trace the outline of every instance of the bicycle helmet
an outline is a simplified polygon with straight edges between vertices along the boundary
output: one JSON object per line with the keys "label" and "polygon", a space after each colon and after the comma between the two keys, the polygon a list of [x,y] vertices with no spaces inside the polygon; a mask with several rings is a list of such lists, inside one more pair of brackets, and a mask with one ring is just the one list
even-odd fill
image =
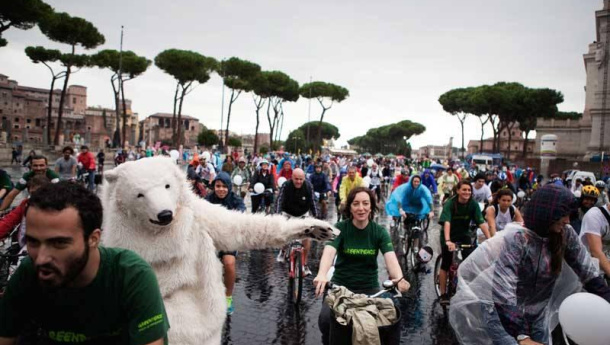
{"label": "bicycle helmet", "polygon": [[595,186],[589,185],[588,186],[584,186],[581,191],[581,198],[583,198],[587,197],[596,199],[598,198],[600,194],[598,190]]}
{"label": "bicycle helmet", "polygon": [[604,181],[600,180],[595,183],[595,187],[596,187],[600,190],[604,190],[606,187],[606,183]]}
{"label": "bicycle helmet", "polygon": [[419,251],[417,257],[418,261],[422,263],[427,263],[432,260],[433,255],[433,251],[431,247],[429,246],[423,246]]}

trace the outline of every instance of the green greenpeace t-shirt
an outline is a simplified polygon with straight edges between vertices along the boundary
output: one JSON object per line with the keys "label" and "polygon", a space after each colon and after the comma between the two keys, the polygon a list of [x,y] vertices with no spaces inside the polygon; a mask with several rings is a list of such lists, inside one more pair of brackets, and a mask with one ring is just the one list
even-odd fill
{"label": "green greenpeace t-shirt", "polygon": [[[451,198],[445,203],[438,223],[441,225],[441,244],[444,245],[446,241],[443,228],[445,222],[450,222],[450,237],[452,242],[459,242],[463,244],[471,243],[475,234],[471,233],[470,226],[471,221],[473,221],[478,225],[483,224],[485,221],[478,204],[472,197],[467,204],[463,204],[457,202],[457,196]],[[456,211],[454,204],[457,203],[457,209]]]}
{"label": "green greenpeace t-shirt", "polygon": [[168,320],[156,277],[151,267],[134,252],[124,249],[100,247],[101,262],[97,275],[88,286],[81,288],[63,288],[56,290],[45,290],[38,285],[34,265],[29,257],[24,259],[10,281],[5,294],[0,300],[0,337],[17,337],[25,326],[35,324],[50,344],[127,344],[134,345],[147,344],[161,338],[167,343]]}
{"label": "green greenpeace t-shirt", "polygon": [[[17,190],[22,191],[27,187],[27,182],[35,175],[35,171],[29,171],[22,176],[15,187]],[[59,182],[59,175],[54,171],[48,168],[47,169],[45,175],[49,180],[50,182],[55,183]]]}
{"label": "green greenpeace t-shirt", "polygon": [[345,220],[334,225],[341,231],[339,236],[328,244],[337,250],[337,257],[332,282],[346,287],[350,290],[355,290],[378,289],[379,287],[377,256],[380,250],[384,254],[393,250],[392,241],[386,229],[376,223],[371,222],[363,229],[359,229],[354,226],[351,220]]}

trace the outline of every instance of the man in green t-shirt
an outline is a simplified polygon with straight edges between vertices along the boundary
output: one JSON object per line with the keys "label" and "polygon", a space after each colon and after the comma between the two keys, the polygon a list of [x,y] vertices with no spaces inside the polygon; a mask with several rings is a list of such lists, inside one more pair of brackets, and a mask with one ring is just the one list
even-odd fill
{"label": "man in green t-shirt", "polygon": [[67,181],[42,186],[31,196],[26,214],[26,237],[28,254],[10,280],[4,295],[0,300],[0,345],[16,344],[18,336],[26,341],[33,335],[45,344],[75,343],[84,344],[115,344],[156,345],[167,344],[167,333],[169,324],[156,277],[151,267],[136,254],[128,250],[100,247],[102,216],[102,205],[97,196],[79,185]]}
{"label": "man in green t-shirt", "polygon": [[12,203],[16,196],[20,194],[27,186],[27,182],[35,175],[45,175],[53,183],[59,182],[59,175],[52,170],[48,168],[47,161],[46,157],[39,155],[34,155],[31,160],[31,171],[24,174],[15,187],[6,196],[2,202],[0,206],[0,210],[4,210],[11,206]]}

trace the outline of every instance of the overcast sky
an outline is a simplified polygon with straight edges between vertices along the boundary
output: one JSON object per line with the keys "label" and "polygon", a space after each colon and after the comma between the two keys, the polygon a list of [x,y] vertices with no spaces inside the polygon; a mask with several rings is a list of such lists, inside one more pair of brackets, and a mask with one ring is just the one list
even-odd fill
{"label": "overcast sky", "polygon": [[[241,1],[225,0],[208,1],[186,0],[45,0],[57,10],[88,19],[106,36],[106,43],[97,49],[119,49],[120,25],[125,25],[124,50],[131,50],[152,60],[161,51],[171,48],[191,50],[219,59],[234,56],[256,62],[265,70],[281,70],[302,84],[311,79],[334,83],[350,89],[350,97],[327,112],[325,120],[339,127],[341,134],[340,142],[364,133],[370,128],[408,119],[425,125],[427,132],[411,139],[414,147],[430,144],[445,144],[452,135],[457,147],[461,137],[458,120],[443,111],[437,100],[441,94],[453,88],[495,83],[499,81],[516,81],[530,87],[549,87],[561,91],[565,98],[560,110],[583,112],[585,73],[582,56],[595,38],[595,11],[603,7],[603,0],[437,0],[433,1],[397,0],[379,1],[347,0],[312,0],[308,1],[274,0]],[[0,73],[8,75],[22,85],[49,88],[50,74],[45,67],[31,63],[23,51],[27,45],[40,45],[68,50],[67,46],[50,42],[36,28],[28,31],[10,29],[3,34],[10,44],[0,50]],[[126,97],[133,100],[133,108],[142,118],[157,112],[171,112],[175,80],[153,65],[144,75],[126,84]],[[217,75],[207,83],[200,86],[185,99],[183,114],[193,115],[210,128],[218,128],[220,124],[222,82]],[[73,75],[70,83],[88,86],[88,105],[113,107],[110,72],[92,68]],[[243,94],[234,105],[230,128],[239,134],[254,133],[255,117],[251,95]],[[301,99],[284,107],[286,114],[283,136],[308,120],[308,100]],[[466,140],[480,138],[480,125],[476,118],[467,121]],[[321,108],[317,102],[311,102],[311,120],[319,119]],[[261,124],[261,132],[269,132],[266,117]]]}

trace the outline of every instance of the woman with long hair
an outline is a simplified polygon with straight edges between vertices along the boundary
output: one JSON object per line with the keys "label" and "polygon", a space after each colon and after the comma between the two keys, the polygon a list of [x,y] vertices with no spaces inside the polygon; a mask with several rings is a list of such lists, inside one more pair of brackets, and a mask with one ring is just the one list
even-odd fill
{"label": "woman with long hair", "polygon": [[[490,237],[489,230],[478,204],[472,197],[472,187],[469,180],[465,179],[458,182],[455,187],[453,196],[448,199],[443,206],[443,210],[439,219],[439,223],[441,226],[440,240],[442,253],[441,268],[439,274],[441,299],[440,300],[441,304],[449,305],[449,297],[446,293],[447,277],[447,273],[453,261],[453,253],[456,249],[456,243],[467,244],[474,244],[473,240],[476,234],[472,233],[470,225],[472,221],[481,228],[486,238]],[[462,254],[464,259],[474,251],[474,247],[463,249]]]}

